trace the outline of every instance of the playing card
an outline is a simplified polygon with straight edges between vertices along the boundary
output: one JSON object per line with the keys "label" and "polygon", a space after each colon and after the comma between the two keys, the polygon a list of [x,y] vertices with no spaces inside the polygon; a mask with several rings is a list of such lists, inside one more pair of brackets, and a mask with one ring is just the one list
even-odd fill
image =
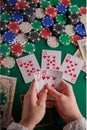
{"label": "playing card", "polygon": [[37,88],[37,92],[39,92],[45,87],[43,86],[47,84],[54,87],[57,88],[59,83],[61,82],[63,76],[63,72],[59,71],[49,70],[42,70],[38,72],[37,71],[34,75],[35,79],[37,86],[36,84]]}
{"label": "playing card", "polygon": [[[83,57],[79,48],[75,53],[74,56],[78,57],[78,58],[83,60]],[[84,64],[82,68],[82,71],[85,72],[86,72],[86,63],[84,61]]]}
{"label": "playing card", "polygon": [[42,53],[42,59],[41,68],[44,69],[57,70],[58,71],[60,67],[61,63],[61,52],[59,51],[53,51],[47,50],[43,50]]}
{"label": "playing card", "polygon": [[63,78],[68,81],[74,84],[75,83],[82,68],[84,64],[83,60],[80,59],[76,57],[69,54],[67,54],[63,62],[61,68],[60,66],[60,71],[63,71]]}
{"label": "playing card", "polygon": [[78,44],[83,57],[84,61],[86,62],[87,59],[86,58],[87,53],[86,50],[86,41],[87,43],[86,38],[82,38],[84,39],[78,40]]}
{"label": "playing card", "polygon": [[34,78],[34,74],[35,72],[40,70],[39,64],[38,63],[34,54],[30,54],[32,55],[28,55],[21,58],[19,58],[16,60],[21,73],[23,78],[25,82],[26,83],[27,83],[31,82]]}
{"label": "playing card", "polygon": [[15,92],[16,82],[17,79],[13,77],[11,77],[0,75],[0,98],[1,96],[0,103],[0,126],[3,128],[7,128],[7,127],[9,124],[11,120],[12,109],[13,105],[14,96]]}

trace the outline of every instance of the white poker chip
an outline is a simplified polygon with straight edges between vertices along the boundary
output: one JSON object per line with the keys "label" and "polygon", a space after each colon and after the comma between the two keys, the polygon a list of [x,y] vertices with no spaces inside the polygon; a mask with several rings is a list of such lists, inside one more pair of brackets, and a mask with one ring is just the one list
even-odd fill
{"label": "white poker chip", "polygon": [[44,17],[45,16],[45,12],[44,9],[40,8],[37,8],[36,11],[36,18],[40,19]]}
{"label": "white poker chip", "polygon": [[51,37],[47,40],[47,45],[52,48],[55,48],[59,46],[59,43],[56,37],[53,36]]}
{"label": "white poker chip", "polygon": [[4,42],[3,41],[3,37],[0,33],[0,43]]}
{"label": "white poker chip", "polygon": [[3,66],[6,68],[13,68],[15,64],[15,62],[14,58],[10,57],[6,57],[8,58],[4,58],[3,61]]}
{"label": "white poker chip", "polygon": [[69,35],[70,36],[74,36],[75,34],[74,26],[70,24],[69,24],[65,26],[65,33]]}
{"label": "white poker chip", "polygon": [[29,33],[31,31],[32,27],[30,23],[28,22],[23,22],[20,24],[20,28],[21,32],[25,33]]}
{"label": "white poker chip", "polygon": [[82,24],[86,25],[86,15],[81,15],[80,17],[80,21]]}
{"label": "white poker chip", "polygon": [[17,43],[19,43],[23,45],[27,43],[28,42],[28,38],[26,34],[22,33],[19,33],[17,36],[17,40],[16,38]]}

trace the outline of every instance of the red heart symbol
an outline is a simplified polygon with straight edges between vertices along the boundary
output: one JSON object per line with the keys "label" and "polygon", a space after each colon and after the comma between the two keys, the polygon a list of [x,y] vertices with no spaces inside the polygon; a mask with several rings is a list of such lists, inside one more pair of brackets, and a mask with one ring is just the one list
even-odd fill
{"label": "red heart symbol", "polygon": [[70,72],[71,72],[71,70],[67,70]]}
{"label": "red heart symbol", "polygon": [[69,62],[72,63],[72,61]]}
{"label": "red heart symbol", "polygon": [[30,64],[30,66],[33,66],[33,64]]}
{"label": "red heart symbol", "polygon": [[40,71],[38,68],[37,71]]}
{"label": "red heart symbol", "polygon": [[52,61],[55,62],[55,60]]}
{"label": "red heart symbol", "polygon": [[73,64],[71,64],[71,67],[73,67]]}
{"label": "red heart symbol", "polygon": [[44,60],[46,57],[47,56],[43,56]]}
{"label": "red heart symbol", "polygon": [[46,69],[49,69],[49,67],[46,67]]}
{"label": "red heart symbol", "polygon": [[31,61],[28,62],[31,63]]}
{"label": "red heart symbol", "polygon": [[74,75],[72,76],[76,78],[77,77],[75,73]]}
{"label": "red heart symbol", "polygon": [[73,68],[72,70],[74,71],[76,69]]}
{"label": "red heart symbol", "polygon": [[77,66],[76,62],[75,65],[76,66]]}
{"label": "red heart symbol", "polygon": [[59,67],[56,67],[56,70],[59,70]]}
{"label": "red heart symbol", "polygon": [[55,64],[52,64],[52,66],[55,66]]}
{"label": "red heart symbol", "polygon": [[23,67],[23,64],[18,65],[21,67]]}
{"label": "red heart symbol", "polygon": [[51,65],[49,63],[46,65]]}
{"label": "red heart symbol", "polygon": [[29,62],[27,65],[29,66]]}
{"label": "red heart symbol", "polygon": [[45,78],[45,76],[42,76],[43,81]]}
{"label": "red heart symbol", "polygon": [[56,85],[53,84],[50,86],[54,87]]}
{"label": "red heart symbol", "polygon": [[67,73],[67,71],[64,72]]}
{"label": "red heart symbol", "polygon": [[52,63],[52,61],[49,62]]}
{"label": "red heart symbol", "polygon": [[32,70],[35,70],[35,68],[32,68]]}
{"label": "red heart symbol", "polygon": [[70,61],[66,59],[65,61],[68,62]]}
{"label": "red heart symbol", "polygon": [[72,75],[72,73],[69,74]]}
{"label": "red heart symbol", "polygon": [[26,65],[26,62],[23,64]]}
{"label": "red heart symbol", "polygon": [[68,65],[67,68],[70,68]]}
{"label": "red heart symbol", "polygon": [[28,73],[29,76],[32,74]]}
{"label": "red heart symbol", "polygon": [[50,56],[46,56],[49,58],[50,58]]}
{"label": "red heart symbol", "polygon": [[26,71],[29,72],[29,70]]}
{"label": "red heart symbol", "polygon": [[49,62],[50,60],[51,59],[46,60]]}
{"label": "red heart symbol", "polygon": [[53,77],[53,80],[56,80],[56,77]]}
{"label": "red heart symbol", "polygon": [[47,80],[48,79],[51,77],[47,76]]}
{"label": "red heart symbol", "polygon": [[53,58],[56,58],[54,55]]}

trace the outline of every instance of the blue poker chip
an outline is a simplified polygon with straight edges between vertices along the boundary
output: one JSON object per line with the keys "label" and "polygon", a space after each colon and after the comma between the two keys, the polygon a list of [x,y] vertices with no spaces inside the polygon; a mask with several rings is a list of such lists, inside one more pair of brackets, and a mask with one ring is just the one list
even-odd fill
{"label": "blue poker chip", "polygon": [[4,41],[10,44],[11,45],[13,45],[16,41],[16,36],[14,32],[10,31],[6,31],[3,36]]}
{"label": "blue poker chip", "polygon": [[66,14],[67,10],[67,6],[63,4],[58,4],[56,7],[56,8],[58,12],[58,13],[65,14]]}
{"label": "blue poker chip", "polygon": [[48,16],[47,16],[42,19],[42,23],[44,27],[48,28],[54,25],[54,22],[52,18]]}
{"label": "blue poker chip", "polygon": [[83,24],[77,24],[75,27],[75,32],[79,35],[83,37],[86,36],[86,32],[85,28]]}
{"label": "blue poker chip", "polygon": [[19,11],[14,11],[12,14],[12,20],[19,23],[22,23],[24,19],[23,15],[24,14]]}
{"label": "blue poker chip", "polygon": [[15,5],[17,1],[18,0],[7,0],[7,2],[11,5]]}
{"label": "blue poker chip", "polygon": [[0,15],[2,12],[2,8],[0,6]]}

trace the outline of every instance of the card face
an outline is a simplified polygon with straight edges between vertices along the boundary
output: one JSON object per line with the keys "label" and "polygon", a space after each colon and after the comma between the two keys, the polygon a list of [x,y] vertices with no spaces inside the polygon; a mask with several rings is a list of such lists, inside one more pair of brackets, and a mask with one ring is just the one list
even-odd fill
{"label": "card face", "polygon": [[7,127],[9,124],[11,120],[12,110],[14,97],[16,84],[17,79],[13,77],[11,77],[0,75],[0,97],[1,95],[0,104],[0,124],[1,128],[7,128]]}
{"label": "card face", "polygon": [[48,70],[43,70],[36,72],[34,75],[36,83],[37,88],[37,92],[39,92],[45,87],[43,86],[47,84],[52,86],[56,88],[57,88],[59,83],[62,81],[63,74],[64,73],[60,71]]}
{"label": "card face", "polygon": [[42,53],[42,59],[41,68],[43,69],[47,69],[54,70],[58,71],[60,67],[61,63],[61,52],[59,51],[53,51],[47,50],[43,50]]}
{"label": "card face", "polygon": [[80,59],[76,57],[69,54],[67,54],[63,62],[61,68],[60,66],[60,71],[63,71],[63,78],[68,81],[74,84],[75,83],[82,68],[84,64],[83,60]]}
{"label": "card face", "polygon": [[40,71],[40,68],[38,63],[34,54],[30,54],[32,55],[25,56],[21,58],[19,58],[16,60],[21,73],[23,78],[25,82],[26,83],[27,83],[31,82],[34,78],[34,74],[36,71]]}

